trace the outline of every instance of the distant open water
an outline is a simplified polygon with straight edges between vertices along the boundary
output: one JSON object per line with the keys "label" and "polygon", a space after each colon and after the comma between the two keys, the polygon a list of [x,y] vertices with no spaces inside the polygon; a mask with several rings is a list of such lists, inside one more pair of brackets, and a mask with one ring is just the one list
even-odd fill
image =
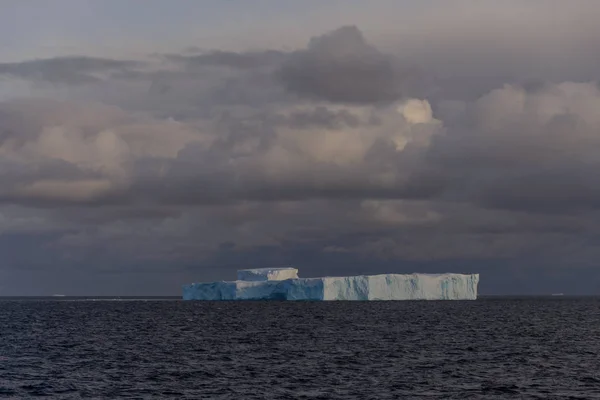
{"label": "distant open water", "polygon": [[67,300],[0,300],[0,397],[21,399],[41,396],[69,399],[89,398],[298,399],[600,399],[600,298],[491,298],[474,301],[404,302],[222,302],[140,301],[71,301]]}

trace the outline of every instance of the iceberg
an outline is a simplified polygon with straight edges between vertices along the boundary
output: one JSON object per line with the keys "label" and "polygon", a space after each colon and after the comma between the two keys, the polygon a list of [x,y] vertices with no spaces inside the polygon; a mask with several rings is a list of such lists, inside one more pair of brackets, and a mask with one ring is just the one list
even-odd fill
{"label": "iceberg", "polygon": [[295,300],[318,301],[349,300],[361,301],[376,300],[476,300],[479,274],[458,274],[454,273],[436,274],[393,274],[367,275],[340,277],[299,278],[297,268],[266,268],[239,270],[236,281],[227,281],[203,283],[194,283],[183,286],[183,300]]}

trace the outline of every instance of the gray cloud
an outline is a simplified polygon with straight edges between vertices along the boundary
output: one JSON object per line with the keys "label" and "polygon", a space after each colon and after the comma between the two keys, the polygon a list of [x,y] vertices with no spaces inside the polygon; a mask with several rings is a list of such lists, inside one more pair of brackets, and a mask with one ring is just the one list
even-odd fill
{"label": "gray cloud", "polygon": [[[312,110],[308,111],[297,111],[292,113],[284,119],[284,123],[293,128],[301,129],[319,127],[336,128],[340,129],[346,126],[351,127],[355,127],[361,124],[360,118],[347,110],[332,111],[322,105]],[[375,120],[371,122],[376,122]]]}
{"label": "gray cloud", "polygon": [[183,64],[189,70],[205,67],[228,67],[236,69],[251,69],[265,67],[272,67],[280,64],[288,58],[288,54],[280,51],[273,50],[269,50],[257,52],[235,52],[215,50],[199,55],[184,55],[174,54],[165,56],[166,59]]}
{"label": "gray cloud", "polygon": [[[271,201],[322,198],[361,198],[367,192],[377,197],[393,198],[400,196],[411,198],[427,195],[429,185],[410,177],[410,171],[399,170],[413,164],[411,153],[422,146],[411,135],[427,137],[439,129],[435,120],[415,125],[409,122],[394,108],[379,112],[380,123],[372,123],[373,111],[361,117],[347,110],[333,111],[323,106],[295,108],[264,118],[224,115],[219,119],[198,124],[164,121],[148,116],[133,117],[120,109],[98,105],[82,106],[73,103],[49,102],[43,104],[7,103],[5,108],[27,120],[32,128],[22,132],[18,123],[11,127],[6,119],[3,151],[9,156],[0,199],[6,202],[29,202],[52,205],[63,202],[98,206],[106,202],[134,205],[138,201],[168,204],[208,204],[249,200],[266,200]],[[385,152],[378,156],[370,155],[376,143]],[[356,137],[352,143],[345,136],[344,129]],[[328,137],[331,144],[323,147],[322,140]],[[31,112],[40,109],[48,110],[46,114]],[[41,169],[45,172],[27,173]],[[298,128],[304,132],[297,136]]]}
{"label": "gray cloud", "polygon": [[595,83],[563,83],[538,86],[528,90],[520,86],[508,86],[494,90],[470,105],[461,122],[457,122],[446,135],[439,137],[430,150],[429,157],[432,163],[448,179],[453,179],[457,186],[453,191],[456,196],[485,206],[537,212],[567,213],[580,209],[598,208],[599,193],[594,184],[599,159],[597,154],[600,149],[600,120],[594,110],[600,106],[600,91]]}
{"label": "gray cloud", "polygon": [[345,26],[327,34],[312,38],[306,50],[295,51],[282,67],[279,74],[284,85],[290,92],[310,98],[323,99],[336,102],[363,103],[390,102],[403,96],[403,85],[409,77],[406,71],[402,71],[392,56],[382,53],[375,47],[367,43],[360,31],[355,26]]}
{"label": "gray cloud", "polygon": [[13,77],[36,81],[65,84],[82,84],[96,82],[100,79],[99,74],[117,71],[125,71],[142,66],[142,63],[138,61],[109,59],[77,56],[71,57],[61,57],[35,60],[12,63],[0,63],[0,76]]}

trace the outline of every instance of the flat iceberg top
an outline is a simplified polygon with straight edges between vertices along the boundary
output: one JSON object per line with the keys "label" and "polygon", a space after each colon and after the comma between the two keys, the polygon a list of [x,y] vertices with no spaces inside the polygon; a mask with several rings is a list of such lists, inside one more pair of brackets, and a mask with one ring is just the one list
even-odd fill
{"label": "flat iceberg top", "polygon": [[249,269],[237,270],[237,281],[277,281],[289,279],[298,279],[298,269],[290,267],[285,267],[283,268],[269,268]]}
{"label": "flat iceberg top", "polygon": [[347,278],[370,277],[378,277],[387,276],[394,275],[392,276],[415,277],[428,277],[432,278],[445,277],[457,276],[458,277],[470,275],[474,274],[449,273],[414,273],[398,274],[390,274],[382,273],[384,274],[367,275],[343,276],[329,275],[320,277],[317,279],[329,278],[340,279]]}
{"label": "flat iceberg top", "polygon": [[297,268],[289,267],[279,267],[275,268],[262,268],[242,269],[237,271],[240,272],[248,272],[261,273],[265,273],[275,271],[285,271],[292,270],[297,271]]}

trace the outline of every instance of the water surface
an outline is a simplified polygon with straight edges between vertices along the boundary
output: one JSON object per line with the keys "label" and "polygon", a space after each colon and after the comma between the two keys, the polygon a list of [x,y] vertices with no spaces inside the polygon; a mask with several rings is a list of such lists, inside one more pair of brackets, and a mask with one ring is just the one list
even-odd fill
{"label": "water surface", "polygon": [[0,299],[0,397],[25,398],[40,396],[69,399],[90,398],[289,399],[406,399],[600,398],[600,298],[549,297],[545,298],[486,298],[475,301],[363,302],[188,302],[162,299]]}

